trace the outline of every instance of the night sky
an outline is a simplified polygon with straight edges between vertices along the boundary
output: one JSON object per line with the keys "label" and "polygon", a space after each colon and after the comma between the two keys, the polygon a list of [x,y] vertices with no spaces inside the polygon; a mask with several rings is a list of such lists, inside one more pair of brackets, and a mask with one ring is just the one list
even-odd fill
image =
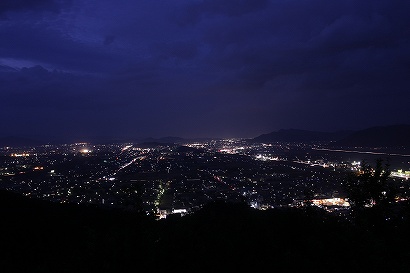
{"label": "night sky", "polygon": [[202,137],[252,137],[281,129],[302,129],[322,131],[355,130],[376,126],[410,122],[410,1],[404,0],[199,0],[66,0],[0,0],[0,136],[52,136],[76,139],[95,137],[117,138],[178,136],[187,138]]}

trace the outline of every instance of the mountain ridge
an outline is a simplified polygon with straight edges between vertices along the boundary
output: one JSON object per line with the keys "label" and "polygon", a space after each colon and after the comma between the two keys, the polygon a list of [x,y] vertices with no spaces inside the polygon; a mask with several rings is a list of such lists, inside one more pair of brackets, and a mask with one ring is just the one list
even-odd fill
{"label": "mountain ridge", "polygon": [[393,124],[394,125],[368,127],[364,129],[352,131],[347,130],[343,131],[327,132],[316,131],[296,129],[282,129],[269,133],[260,135],[249,140],[251,142],[263,143],[286,142],[328,142],[332,144],[332,146],[355,147],[366,147],[370,148],[379,147],[410,147],[410,124]]}
{"label": "mountain ridge", "polygon": [[[396,125],[378,126],[370,127],[359,130],[342,130],[331,132],[297,129],[282,129],[268,133],[262,134],[256,137],[245,139],[249,142],[254,143],[295,142],[330,142],[334,145],[338,146],[363,147],[388,147],[395,146],[410,147],[410,124],[394,124]],[[221,139],[219,138],[186,138],[171,136],[155,138],[151,137],[141,138],[130,138],[122,140],[118,139],[94,141],[90,143],[144,143],[179,144],[198,141],[208,141],[212,139]],[[0,147],[21,147],[36,146],[48,144],[62,144],[70,142],[55,139],[46,141],[33,137],[7,136],[5,137],[0,137]]]}
{"label": "mountain ridge", "polygon": [[334,143],[336,145],[354,147],[410,147],[410,124],[394,124],[396,125],[381,126],[377,126],[364,129],[353,133],[345,138],[339,140]]}
{"label": "mountain ridge", "polygon": [[295,129],[281,129],[280,130],[265,134],[263,134],[251,139],[251,141],[256,142],[301,142],[322,141],[335,141],[343,138],[352,133],[354,131],[343,130],[345,131],[327,132],[309,130]]}

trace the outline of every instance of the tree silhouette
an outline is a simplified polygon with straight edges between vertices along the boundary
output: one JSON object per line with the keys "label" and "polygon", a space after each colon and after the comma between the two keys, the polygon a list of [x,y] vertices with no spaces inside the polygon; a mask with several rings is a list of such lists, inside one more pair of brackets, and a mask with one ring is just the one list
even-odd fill
{"label": "tree silhouette", "polygon": [[123,189],[122,187],[123,194],[121,202],[123,206],[127,209],[134,211],[138,214],[142,214],[144,213],[143,208],[143,204],[142,197],[143,189],[141,185],[137,183],[127,183],[129,184],[124,184]]}
{"label": "tree silhouette", "polygon": [[314,190],[311,188],[307,186],[306,186],[303,191],[304,195],[303,203],[304,207],[309,208],[313,205],[314,194]]}
{"label": "tree silhouette", "polygon": [[358,213],[363,211],[367,208],[371,208],[372,213],[385,216],[389,207],[389,205],[393,203],[395,199],[396,193],[395,189],[389,181],[389,177],[391,173],[388,161],[385,163],[383,159],[377,158],[374,167],[365,161],[362,162],[360,170],[354,173],[351,173],[345,181],[344,184],[348,200],[354,213]]}

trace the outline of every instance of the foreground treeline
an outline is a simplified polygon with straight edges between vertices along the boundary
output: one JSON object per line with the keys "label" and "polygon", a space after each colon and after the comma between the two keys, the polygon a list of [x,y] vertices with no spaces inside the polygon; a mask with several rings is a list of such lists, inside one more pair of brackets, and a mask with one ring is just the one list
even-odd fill
{"label": "foreground treeline", "polygon": [[0,257],[2,272],[225,272],[245,271],[252,272],[408,272],[410,265],[410,222],[408,216],[410,206],[403,203],[394,208],[396,217],[382,221],[377,212],[365,211],[349,221],[328,214],[313,207],[274,209],[263,211],[255,210],[242,203],[211,203],[194,214],[158,220],[139,215],[131,211],[111,210],[87,206],[65,205],[30,199],[8,192],[0,192],[1,231],[0,235],[2,252]]}

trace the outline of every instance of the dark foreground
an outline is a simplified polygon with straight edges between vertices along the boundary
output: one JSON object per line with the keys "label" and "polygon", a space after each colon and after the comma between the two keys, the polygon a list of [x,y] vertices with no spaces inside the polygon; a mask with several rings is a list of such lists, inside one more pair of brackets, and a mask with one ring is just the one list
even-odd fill
{"label": "dark foreground", "polygon": [[171,217],[164,220],[155,220],[129,211],[111,210],[87,206],[65,205],[30,199],[12,193],[0,191],[1,232],[0,236],[2,252],[0,259],[2,272],[239,272],[410,272],[410,222],[407,217],[409,212],[408,205],[401,205],[399,217],[386,221],[365,220],[355,223],[349,222],[314,209],[275,209],[263,211],[255,210],[244,204],[216,203],[209,204],[195,214],[179,217]]}

